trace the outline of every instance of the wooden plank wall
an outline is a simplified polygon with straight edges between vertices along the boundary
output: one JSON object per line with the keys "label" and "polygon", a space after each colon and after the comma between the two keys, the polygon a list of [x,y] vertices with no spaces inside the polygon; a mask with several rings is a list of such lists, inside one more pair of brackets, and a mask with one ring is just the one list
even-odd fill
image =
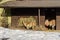
{"label": "wooden plank wall", "polygon": [[46,16],[40,16],[40,25],[44,25],[45,17]]}
{"label": "wooden plank wall", "polygon": [[60,30],[60,16],[56,16],[56,30]]}

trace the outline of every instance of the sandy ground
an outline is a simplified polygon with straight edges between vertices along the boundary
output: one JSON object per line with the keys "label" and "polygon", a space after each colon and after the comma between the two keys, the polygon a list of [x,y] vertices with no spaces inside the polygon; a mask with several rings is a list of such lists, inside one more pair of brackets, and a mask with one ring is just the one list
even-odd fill
{"label": "sandy ground", "polygon": [[26,30],[14,30],[1,27],[0,28],[0,40],[3,38],[8,38],[8,40],[60,40],[60,33],[58,32],[51,32],[39,31]]}

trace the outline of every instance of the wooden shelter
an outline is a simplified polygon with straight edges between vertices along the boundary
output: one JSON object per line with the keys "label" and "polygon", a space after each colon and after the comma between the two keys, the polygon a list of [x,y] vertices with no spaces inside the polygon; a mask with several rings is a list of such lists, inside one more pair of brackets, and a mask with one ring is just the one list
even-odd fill
{"label": "wooden shelter", "polygon": [[[40,26],[40,23],[41,25],[46,25],[44,24],[45,23],[45,18],[46,16],[45,15],[46,13],[44,13],[45,11],[44,10],[51,10],[54,11],[55,14],[54,14],[56,17],[55,18],[56,18],[56,30],[60,30],[60,11],[59,10],[60,10],[60,1],[9,1],[9,2],[5,2],[5,3],[0,4],[0,8],[4,8],[6,13],[8,14],[9,13],[11,14],[12,17],[12,19],[14,19],[14,20],[12,20],[11,24],[13,24],[14,26],[17,26],[17,20],[16,19],[18,19],[18,17],[15,17],[16,15],[19,16],[20,15],[21,16],[21,14],[19,14],[19,13],[23,13],[25,15],[25,13],[29,13],[28,15],[30,16],[30,13],[31,13],[31,15],[35,16],[34,15],[37,16],[38,19],[38,24]],[[26,12],[24,10],[26,10]],[[25,13],[23,13],[24,11]],[[20,12],[19,12],[20,9]],[[15,13],[15,16],[14,13]],[[22,10],[22,12],[21,11]],[[34,11],[32,12],[32,11]],[[16,14],[16,13],[18,13]],[[34,13],[36,13],[34,14]],[[12,23],[12,22],[14,22]],[[29,11],[28,10],[29,10]],[[49,11],[48,11],[49,12]],[[18,14],[18,15],[17,14]],[[26,14],[27,15],[27,14]],[[53,16],[52,16],[53,17]],[[14,17],[15,17],[15,18]],[[15,20],[15,21],[14,21]],[[12,27],[13,27],[13,26]]]}

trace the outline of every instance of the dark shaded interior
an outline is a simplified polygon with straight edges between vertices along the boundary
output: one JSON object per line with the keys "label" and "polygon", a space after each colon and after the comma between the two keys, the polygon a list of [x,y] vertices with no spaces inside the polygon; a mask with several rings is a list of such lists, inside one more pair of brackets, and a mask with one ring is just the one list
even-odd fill
{"label": "dark shaded interior", "polygon": [[48,20],[55,19],[56,19],[56,9],[52,8],[41,8],[41,14],[39,15],[44,16],[45,16],[45,19],[50,19]]}
{"label": "dark shaded interior", "polygon": [[56,10],[54,9],[46,9],[45,12],[45,19],[49,19],[50,20],[55,19],[56,21]]}
{"label": "dark shaded interior", "polygon": [[56,8],[56,16],[60,16],[60,8]]}
{"label": "dark shaded interior", "polygon": [[38,9],[34,8],[12,8],[11,11],[12,15],[11,13],[11,16],[37,16],[38,14]]}
{"label": "dark shaded interior", "polygon": [[[41,14],[39,15],[43,15],[42,16],[46,14],[44,13],[48,14],[46,13],[52,13],[57,15],[55,16],[60,16],[60,8],[58,7],[52,8],[54,7],[50,8],[40,8],[41,10]],[[53,12],[53,10],[54,10],[54,11]]]}

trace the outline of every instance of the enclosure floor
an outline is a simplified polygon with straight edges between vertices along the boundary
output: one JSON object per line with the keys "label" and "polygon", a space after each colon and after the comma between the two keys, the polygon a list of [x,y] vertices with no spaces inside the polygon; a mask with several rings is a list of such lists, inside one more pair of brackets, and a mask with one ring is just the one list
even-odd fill
{"label": "enclosure floor", "polygon": [[51,32],[39,31],[26,30],[14,30],[1,27],[0,28],[0,40],[3,38],[8,38],[8,40],[38,40],[36,39],[41,40],[60,40],[60,32]]}

